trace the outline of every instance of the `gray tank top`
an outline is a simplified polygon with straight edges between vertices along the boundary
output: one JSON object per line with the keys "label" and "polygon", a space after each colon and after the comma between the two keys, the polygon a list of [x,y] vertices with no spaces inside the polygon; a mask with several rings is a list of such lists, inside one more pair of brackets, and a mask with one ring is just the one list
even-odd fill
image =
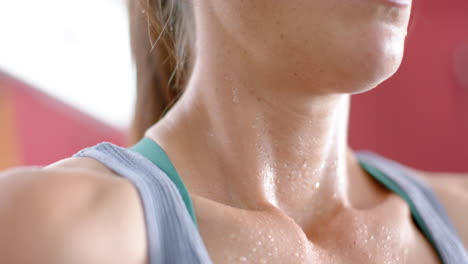
{"label": "gray tank top", "polygon": [[[212,263],[198,230],[194,211],[187,190],[169,159],[162,148],[152,140],[145,138],[130,149],[122,148],[105,142],[78,152],[74,157],[87,157],[97,160],[134,184],[138,191],[144,208],[150,264],[181,263],[208,264]],[[379,182],[402,197],[409,204],[414,220],[438,254],[443,264],[457,264],[468,263],[468,255],[447,215],[440,203],[427,185],[423,182],[409,173],[402,165],[370,152],[358,152],[358,158],[362,167]]]}

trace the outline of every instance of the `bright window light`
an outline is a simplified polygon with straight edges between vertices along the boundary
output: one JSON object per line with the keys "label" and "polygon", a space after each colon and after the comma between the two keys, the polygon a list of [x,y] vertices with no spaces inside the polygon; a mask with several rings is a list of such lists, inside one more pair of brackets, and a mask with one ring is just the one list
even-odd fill
{"label": "bright window light", "polygon": [[135,74],[131,58],[126,5],[124,0],[40,0],[0,0],[0,69],[17,77],[83,111],[115,127],[124,128],[129,125],[133,109],[135,80]]}

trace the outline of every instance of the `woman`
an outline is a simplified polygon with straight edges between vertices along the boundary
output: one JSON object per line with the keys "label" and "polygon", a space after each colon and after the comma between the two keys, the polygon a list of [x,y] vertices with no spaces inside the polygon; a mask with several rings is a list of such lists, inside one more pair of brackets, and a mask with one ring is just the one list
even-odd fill
{"label": "woman", "polygon": [[[0,178],[0,263],[346,263],[467,263],[468,227],[466,223],[468,200],[468,179],[452,175],[439,178],[431,174],[410,169],[372,153],[355,154],[347,145],[346,133],[350,95],[370,90],[393,74],[401,62],[411,9],[410,0],[368,0],[218,1],[153,0],[142,4],[130,2],[133,44],[138,76],[138,99],[134,131],[137,138],[146,137],[131,149],[125,149],[106,143],[83,150],[73,157],[42,168],[19,168],[4,172]],[[445,206],[445,214],[437,199]]]}

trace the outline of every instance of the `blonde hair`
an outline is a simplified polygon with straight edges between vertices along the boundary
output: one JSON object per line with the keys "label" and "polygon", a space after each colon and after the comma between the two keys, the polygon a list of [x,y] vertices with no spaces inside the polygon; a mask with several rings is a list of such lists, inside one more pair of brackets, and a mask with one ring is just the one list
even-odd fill
{"label": "blonde hair", "polygon": [[166,111],[173,105],[183,91],[184,86],[187,80],[191,66],[189,62],[192,52],[192,44],[194,40],[193,17],[191,8],[185,1],[179,0],[129,0],[128,4],[130,24],[130,33],[132,52],[136,68],[137,89],[136,106],[131,131],[132,142],[139,140],[147,129],[161,118]]}

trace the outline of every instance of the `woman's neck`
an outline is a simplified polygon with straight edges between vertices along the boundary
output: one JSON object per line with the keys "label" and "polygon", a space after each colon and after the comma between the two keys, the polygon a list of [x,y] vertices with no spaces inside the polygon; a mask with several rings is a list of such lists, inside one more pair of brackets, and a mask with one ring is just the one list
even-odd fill
{"label": "woman's neck", "polygon": [[[168,153],[192,194],[198,195],[237,207],[249,209],[278,208],[298,222],[309,221],[332,213],[336,208],[346,206],[352,203],[352,191],[348,184],[351,180],[354,186],[362,186],[368,184],[347,145],[347,126],[349,103],[349,95],[325,95],[305,97],[294,92],[296,87],[272,87],[272,83],[262,82],[262,78],[244,78],[249,75],[236,74],[234,70],[224,69],[220,73],[218,68],[198,67],[205,71],[194,71],[185,93],[166,117],[148,131],[146,135],[158,141]],[[285,88],[291,92],[285,93]],[[275,91],[282,91],[281,95]]]}

